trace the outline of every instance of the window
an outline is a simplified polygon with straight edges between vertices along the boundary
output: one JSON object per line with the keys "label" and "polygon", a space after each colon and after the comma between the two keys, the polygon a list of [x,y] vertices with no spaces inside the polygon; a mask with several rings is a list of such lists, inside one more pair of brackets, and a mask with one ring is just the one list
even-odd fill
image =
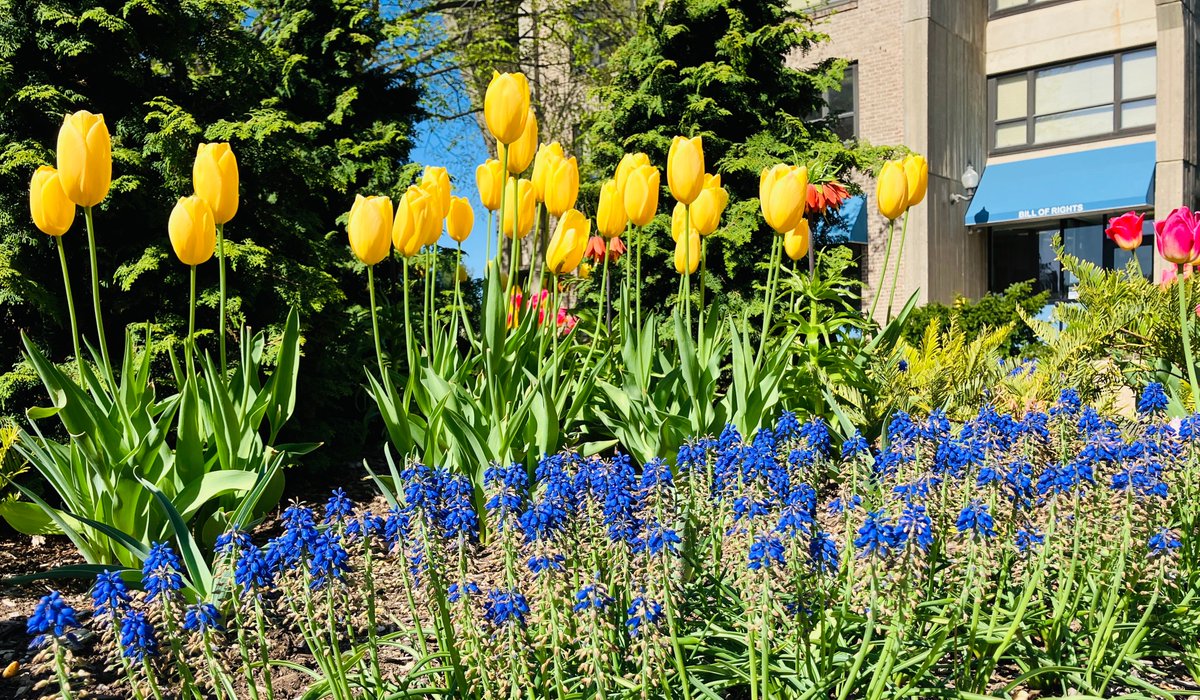
{"label": "window", "polygon": [[840,87],[835,90],[827,90],[821,95],[825,105],[816,113],[809,116],[810,120],[834,118],[835,122],[833,126],[834,132],[843,140],[857,139],[858,133],[857,109],[858,105],[857,84],[857,63],[851,63],[845,69]]}
{"label": "window", "polygon": [[1055,4],[1071,1],[1069,0],[990,0],[990,7],[993,16],[1013,13],[1035,8],[1039,6]]}
{"label": "window", "polygon": [[1153,130],[1156,118],[1156,50],[1154,47],[1025,71],[991,78],[992,150],[1007,150]]}
{"label": "window", "polygon": [[[1032,280],[1036,291],[1049,291],[1051,303],[1075,299],[1075,290],[1078,280],[1061,266],[1053,247],[1054,237],[1061,237],[1066,253],[1106,269],[1123,269],[1130,263],[1131,253],[1119,248],[1105,236],[1104,230],[1110,215],[1047,222],[1036,228],[994,230],[990,236],[989,291],[1000,293],[1013,283]],[[1148,217],[1143,223],[1143,241],[1136,253],[1144,278],[1151,279],[1154,255],[1154,235],[1153,222]]]}

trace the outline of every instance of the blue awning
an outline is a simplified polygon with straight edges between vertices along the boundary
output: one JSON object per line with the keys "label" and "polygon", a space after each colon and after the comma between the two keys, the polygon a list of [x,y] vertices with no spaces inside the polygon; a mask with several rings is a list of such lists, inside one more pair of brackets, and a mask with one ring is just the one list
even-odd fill
{"label": "blue awning", "polygon": [[1153,204],[1154,177],[1156,161],[1155,141],[1139,143],[995,164],[987,167],[966,214],[965,221],[968,226],[990,225],[1025,220],[1059,218],[1088,213],[1110,212],[1141,208]]}
{"label": "blue awning", "polygon": [[832,244],[847,243],[867,244],[867,220],[864,196],[859,195],[847,198],[838,210],[829,218],[819,220],[816,225],[816,240]]}

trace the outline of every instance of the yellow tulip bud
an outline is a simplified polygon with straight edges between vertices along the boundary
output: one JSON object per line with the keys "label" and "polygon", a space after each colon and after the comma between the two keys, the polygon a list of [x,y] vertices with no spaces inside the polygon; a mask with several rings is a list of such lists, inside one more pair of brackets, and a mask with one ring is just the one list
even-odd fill
{"label": "yellow tulip bud", "polygon": [[721,186],[719,176],[706,175],[706,184],[691,206],[691,226],[702,236],[707,236],[714,232],[720,224],[720,219],[729,198],[728,192]]}
{"label": "yellow tulip bud", "polygon": [[554,161],[548,166],[549,170],[545,183],[545,202],[547,210],[555,216],[561,216],[568,210],[573,208],[577,200],[579,184],[579,175],[576,158],[572,157]]}
{"label": "yellow tulip bud", "polygon": [[688,138],[676,136],[669,147],[667,173],[669,189],[676,200],[690,205],[699,194],[704,184],[705,165],[701,137]]}
{"label": "yellow tulip bud", "polygon": [[623,199],[625,193],[629,176],[637,168],[650,165],[649,157],[644,153],[636,153],[634,154],[625,154],[617,166],[615,176],[618,191],[621,193]]}
{"label": "yellow tulip bud", "polygon": [[393,246],[403,257],[414,257],[425,243],[430,218],[436,218],[435,204],[427,191],[417,186],[410,186],[397,204],[391,233]]}
{"label": "yellow tulip bud", "polygon": [[674,261],[676,271],[680,274],[692,274],[698,270],[700,254],[700,236],[694,229],[689,236],[679,238],[676,243]]}
{"label": "yellow tulip bud", "polygon": [[205,200],[198,196],[193,195],[179,200],[172,211],[168,223],[169,236],[176,255],[186,265],[194,266],[204,263],[214,255],[216,241],[215,220],[211,209]]}
{"label": "yellow tulip bud", "polygon": [[497,211],[500,207],[504,181],[502,164],[497,159],[490,159],[476,168],[476,182],[481,202],[489,211]]}
{"label": "yellow tulip bud", "polygon": [[677,202],[672,213],[672,219],[671,234],[674,241],[678,242],[684,231],[687,224],[688,213],[686,205],[681,202]]}
{"label": "yellow tulip bud", "polygon": [[474,214],[469,202],[466,197],[453,197],[450,202],[449,211],[446,221],[448,233],[452,239],[459,243],[464,242],[469,236],[473,227],[474,219]]}
{"label": "yellow tulip bud", "polygon": [[878,175],[876,192],[878,209],[881,214],[890,220],[895,220],[904,212],[908,205],[907,179],[904,168],[898,161],[887,161]]}
{"label": "yellow tulip bud", "polygon": [[503,73],[493,72],[493,76],[486,90],[484,102],[484,111],[485,121],[491,134],[502,144],[512,144],[520,138],[525,129],[525,124],[530,108],[530,88],[524,73]]}
{"label": "yellow tulip bud", "polygon": [[[646,226],[654,217],[657,212],[660,183],[660,173],[658,169],[647,163],[634,168],[628,173],[624,186],[623,202],[626,213],[631,222],[637,226]],[[618,181],[618,190],[622,186]]]}
{"label": "yellow tulip bud", "polygon": [[787,232],[784,236],[784,249],[786,253],[791,260],[799,260],[803,258],[807,255],[810,243],[810,229],[808,220],[802,217],[797,225],[795,229]]}
{"label": "yellow tulip bud", "polygon": [[761,209],[767,222],[776,232],[781,234],[793,229],[803,215],[807,195],[808,177],[807,168],[778,164],[761,172],[759,194]]}
{"label": "yellow tulip bud", "polygon": [[349,215],[347,229],[350,245],[354,254],[360,261],[369,266],[376,264],[386,258],[390,251],[391,245],[390,233],[393,227],[393,204],[387,196],[373,196],[365,197],[360,194],[356,198]]}
{"label": "yellow tulip bud", "polygon": [[50,166],[41,166],[34,173],[31,180],[29,200],[32,219],[39,230],[51,236],[62,236],[71,228],[75,214],[75,204],[67,198],[56,169]]}
{"label": "yellow tulip bud", "polygon": [[434,166],[426,166],[418,184],[433,196],[435,202],[438,206],[438,213],[440,218],[444,218],[448,215],[451,196],[451,186],[449,174],[444,167]]}
{"label": "yellow tulip bud", "polygon": [[502,143],[498,143],[497,152],[498,157],[503,163],[505,151],[508,153],[507,167],[510,174],[518,175],[524,172],[534,160],[535,154],[538,149],[538,126],[536,116],[531,108],[526,118],[523,132],[517,141],[508,146]]}
{"label": "yellow tulip bud", "polygon": [[537,201],[546,202],[545,185],[552,165],[558,161],[564,159],[565,155],[561,146],[557,141],[539,146],[534,159],[531,179]]}
{"label": "yellow tulip bud", "polygon": [[590,236],[590,221],[576,209],[569,209],[560,216],[556,229],[547,246],[546,258],[549,269],[555,275],[565,274],[577,268],[582,261]]}
{"label": "yellow tulip bud", "polygon": [[601,187],[596,219],[597,229],[600,234],[607,238],[612,238],[621,234],[626,225],[626,218],[623,204],[620,200],[615,180],[607,180]]}
{"label": "yellow tulip bud", "polygon": [[456,271],[456,278],[458,282],[467,282],[470,277],[467,269],[465,265],[459,264]]}
{"label": "yellow tulip bud", "polygon": [[111,138],[103,116],[85,111],[80,111],[66,117],[58,135],[57,150],[57,170],[66,196],[77,205],[88,207],[98,204],[105,199],[111,185],[112,173]]}
{"label": "yellow tulip bud", "polygon": [[199,145],[193,167],[193,186],[195,193],[206,201],[212,210],[216,223],[223,224],[231,220],[237,212],[239,203],[239,175],[236,157],[228,143],[208,143]]}
{"label": "yellow tulip bud", "polygon": [[592,274],[593,268],[592,264],[586,263],[582,263],[579,268],[578,276],[582,279],[590,279]]}
{"label": "yellow tulip bud", "polygon": [[[533,194],[531,181],[527,179],[517,179],[509,177],[505,192],[505,205],[503,215],[503,231],[505,236],[511,238],[515,235],[518,239],[522,239],[530,233],[532,229],[536,203]],[[514,199],[514,190],[516,194]]]}
{"label": "yellow tulip bud", "polygon": [[906,179],[907,201],[907,209],[916,206],[925,198],[928,182],[928,164],[925,158],[916,154],[910,154],[903,159],[903,166]]}

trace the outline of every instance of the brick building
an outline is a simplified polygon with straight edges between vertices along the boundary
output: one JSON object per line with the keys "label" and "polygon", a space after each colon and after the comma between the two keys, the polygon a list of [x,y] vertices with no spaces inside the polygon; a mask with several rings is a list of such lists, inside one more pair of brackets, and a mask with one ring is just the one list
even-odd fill
{"label": "brick building", "polygon": [[[1055,261],[1050,240],[1061,235],[1068,252],[1109,268],[1124,266],[1130,255],[1110,244],[1102,232],[1110,215],[1130,210],[1146,212],[1147,239],[1137,254],[1149,276],[1153,267],[1152,220],[1183,204],[1195,208],[1198,195],[1198,57],[1197,0],[796,0],[831,38],[812,53],[792,59],[800,66],[836,55],[854,62],[836,102],[856,136],[876,144],[902,144],[926,156],[931,166],[927,201],[912,211],[897,300],[919,289],[919,300],[948,302],[958,295],[974,297],[1032,278],[1057,301],[1073,298],[1073,282]],[[874,203],[873,184],[864,180],[868,239],[864,276],[870,288],[880,283],[886,229]],[[968,167],[981,176],[974,192],[966,188]]]}

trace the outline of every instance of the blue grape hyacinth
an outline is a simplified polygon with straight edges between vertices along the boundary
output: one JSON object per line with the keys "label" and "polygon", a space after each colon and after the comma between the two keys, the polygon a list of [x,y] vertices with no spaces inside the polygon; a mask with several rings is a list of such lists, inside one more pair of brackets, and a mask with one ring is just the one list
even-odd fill
{"label": "blue grape hyacinth", "polygon": [[30,646],[34,648],[39,648],[48,644],[51,638],[60,639],[71,635],[70,630],[79,628],[75,610],[66,602],[58,591],[52,591],[40,599],[32,615],[28,618],[26,628],[27,633],[34,636]]}

